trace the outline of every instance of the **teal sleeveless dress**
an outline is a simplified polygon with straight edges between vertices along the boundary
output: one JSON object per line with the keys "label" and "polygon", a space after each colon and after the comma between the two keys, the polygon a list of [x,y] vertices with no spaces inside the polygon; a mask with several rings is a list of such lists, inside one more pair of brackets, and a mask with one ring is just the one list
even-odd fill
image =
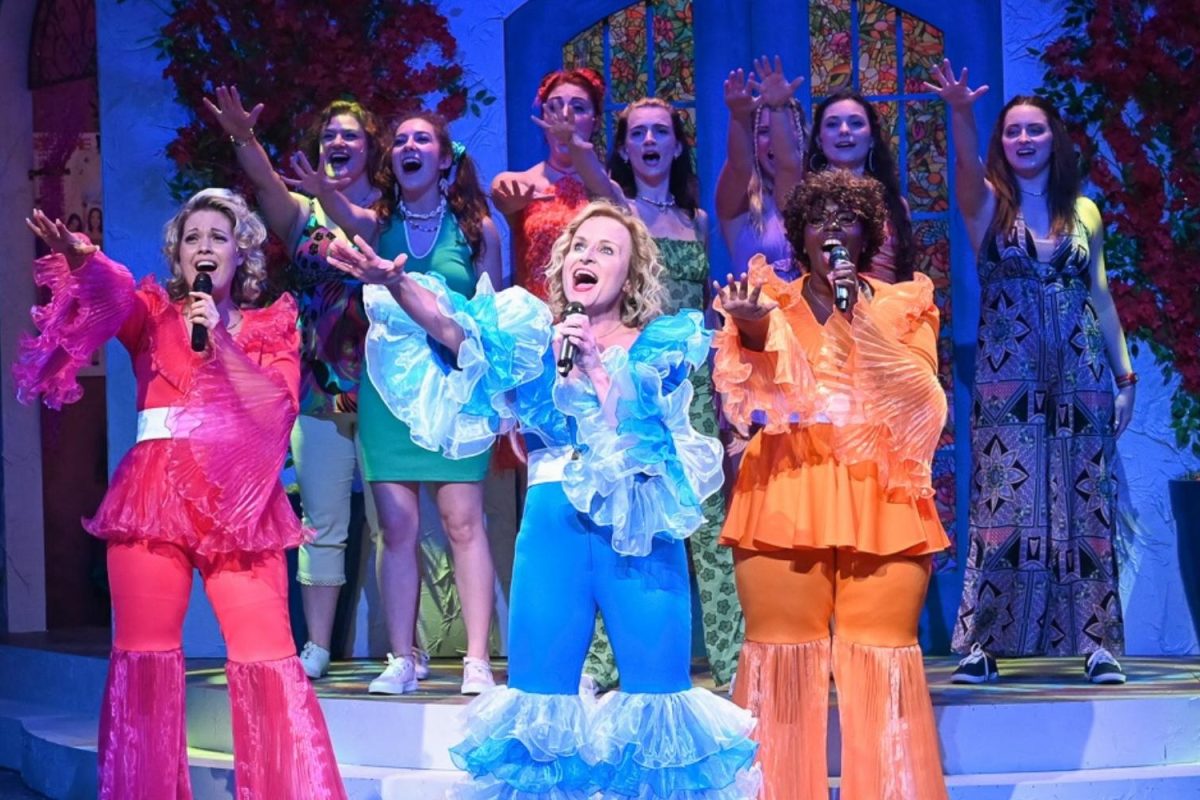
{"label": "teal sleeveless dress", "polygon": [[[491,451],[467,459],[453,460],[419,446],[412,441],[409,427],[394,416],[386,406],[365,371],[359,389],[359,424],[362,447],[362,469],[365,480],[373,482],[478,482],[486,476]],[[469,244],[452,214],[446,212],[434,243],[427,254],[419,256],[412,252],[403,220],[393,218],[392,224],[381,233],[377,251],[381,257],[394,258],[402,253],[407,255],[406,271],[412,273],[438,273],[445,279],[450,289],[469,298],[474,294],[476,282],[475,268]]]}

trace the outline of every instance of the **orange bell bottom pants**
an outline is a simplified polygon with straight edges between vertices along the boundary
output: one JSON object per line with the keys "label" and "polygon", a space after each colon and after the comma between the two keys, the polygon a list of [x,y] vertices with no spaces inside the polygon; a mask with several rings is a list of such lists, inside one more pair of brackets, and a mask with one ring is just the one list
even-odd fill
{"label": "orange bell bottom pants", "polygon": [[770,552],[735,550],[735,575],[746,622],[746,639],[739,662],[734,701],[752,711],[759,720],[756,732],[764,778],[763,800],[828,800],[827,735],[830,672],[837,688],[841,743],[841,800],[944,800],[947,796],[941,766],[936,727],[916,631],[930,577],[932,557],[881,556],[838,548]]}

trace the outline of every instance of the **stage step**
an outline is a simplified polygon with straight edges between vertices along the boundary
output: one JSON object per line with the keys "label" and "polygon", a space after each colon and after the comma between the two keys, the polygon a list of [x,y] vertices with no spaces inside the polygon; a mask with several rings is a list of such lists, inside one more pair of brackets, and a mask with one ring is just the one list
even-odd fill
{"label": "stage step", "polygon": [[[1131,682],[1125,687],[1091,687],[1077,679],[1073,664],[1037,659],[1007,666],[1014,680],[982,687],[954,687],[945,682],[952,660],[930,659],[929,669],[951,800],[1179,800],[1200,795],[1200,660],[1126,659]],[[460,712],[467,699],[458,696],[456,665],[434,664],[434,677],[419,694],[396,698],[367,697],[364,690],[379,664],[336,664],[332,676],[317,684],[350,798],[366,800],[439,800],[463,775],[452,769],[445,749],[460,735]],[[0,766],[18,770],[29,787],[51,798],[93,798],[96,791],[96,730],[105,661],[94,657],[0,645]],[[188,704],[191,774],[196,800],[232,800],[233,777],[228,704],[222,669],[207,668],[189,671]],[[836,726],[830,729],[836,751]]]}

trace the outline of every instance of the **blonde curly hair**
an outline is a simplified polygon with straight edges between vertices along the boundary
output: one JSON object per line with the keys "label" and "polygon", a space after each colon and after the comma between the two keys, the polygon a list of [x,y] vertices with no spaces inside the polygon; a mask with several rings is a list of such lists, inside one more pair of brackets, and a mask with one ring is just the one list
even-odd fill
{"label": "blonde curly hair", "polygon": [[562,273],[565,260],[571,243],[578,229],[588,220],[597,217],[606,217],[621,223],[629,232],[632,244],[627,278],[628,290],[624,292],[621,301],[621,320],[624,325],[639,329],[661,314],[667,297],[663,282],[665,270],[660,259],[659,250],[645,224],[625,208],[603,200],[590,202],[577,214],[554,243],[550,262],[545,272],[549,306],[555,317],[561,317],[567,304]]}
{"label": "blonde curly hair", "polygon": [[183,227],[191,215],[202,210],[213,210],[224,214],[230,221],[237,250],[243,257],[243,263],[237,268],[231,289],[231,298],[239,305],[251,305],[261,296],[267,280],[266,264],[263,246],[267,238],[267,230],[259,216],[251,210],[242,196],[227,189],[207,188],[193,195],[164,227],[164,239],[163,252],[170,268],[172,277],[167,284],[168,296],[175,301],[180,301],[188,295],[190,288],[180,266],[178,256]]}

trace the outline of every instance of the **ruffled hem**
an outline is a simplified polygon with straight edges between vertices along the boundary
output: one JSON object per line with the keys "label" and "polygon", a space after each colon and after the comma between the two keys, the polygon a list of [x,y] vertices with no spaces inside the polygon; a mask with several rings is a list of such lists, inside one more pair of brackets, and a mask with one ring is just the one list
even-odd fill
{"label": "ruffled hem", "polygon": [[589,748],[597,782],[603,798],[669,798],[673,800],[747,800],[758,795],[760,780],[753,764],[758,745],[749,737],[756,723],[751,713],[703,689],[695,688],[683,692],[660,694],[611,693],[599,705],[592,721],[592,736]]}
{"label": "ruffled hem", "polygon": [[[847,465],[874,463],[880,470],[880,480],[889,493],[902,491],[914,497],[932,497],[930,463],[944,424],[948,404],[933,367],[918,350],[925,343],[914,341],[925,325],[937,336],[937,310],[933,302],[932,283],[924,276],[893,286],[870,280],[875,297],[856,306],[852,322],[835,313],[821,328],[820,343],[809,354],[793,329],[799,315],[811,315],[800,294],[803,282],[784,284],[764,264],[752,263],[751,276],[780,307],[771,312],[766,344],[762,353],[743,349],[737,327],[729,319],[718,336],[713,378],[727,419],[742,430],[758,422],[768,434],[782,434],[792,427],[830,424],[834,427],[833,450],[835,458]],[[927,355],[936,361],[935,349]],[[937,348],[931,337],[928,347]]]}
{"label": "ruffled hem", "polygon": [[260,488],[260,496],[233,503],[230,514],[213,513],[220,509],[220,490],[199,470],[181,469],[179,465],[195,461],[191,450],[172,452],[187,447],[185,439],[164,439],[138,443],[122,461],[100,506],[92,518],[83,520],[83,526],[92,535],[110,542],[159,541],[177,543],[204,556],[233,552],[266,552],[295,547],[311,539],[311,531],[303,527],[296,515],[277,476]]}
{"label": "ruffled hem", "polygon": [[940,552],[950,546],[932,497],[912,495],[901,489],[889,492],[884,487],[881,470],[873,461],[847,466],[838,459],[834,450],[839,432],[827,424],[793,428],[783,434],[760,434],[752,440],[742,459],[720,540],[723,545],[759,552],[810,548],[843,547],[880,555],[902,554],[911,556]]}
{"label": "ruffled hem", "polygon": [[523,289],[510,289],[496,294],[487,276],[481,277],[474,296],[469,300],[451,291],[439,274],[415,274],[410,277],[436,295],[440,312],[457,323],[465,336],[456,356],[431,342],[427,334],[382,287],[365,287],[364,299],[371,324],[365,347],[367,373],[387,407],[411,428],[413,441],[426,449],[440,451],[450,458],[463,458],[481,454],[516,421],[506,393],[541,376],[552,330],[548,308]]}
{"label": "ruffled hem", "polygon": [[698,312],[688,311],[669,317],[661,317],[647,327],[629,351],[611,347],[604,353],[604,364],[610,378],[610,390],[602,408],[590,382],[581,378],[561,380],[555,385],[554,398],[558,410],[574,419],[581,456],[565,465],[563,489],[573,506],[597,524],[612,527],[612,548],[623,555],[643,556],[650,552],[656,534],[673,539],[687,538],[704,520],[702,502],[720,490],[723,480],[721,443],[695,430],[689,414],[694,392],[687,372],[706,362],[709,338]]}
{"label": "ruffled hem", "polygon": [[47,305],[35,307],[30,314],[40,334],[36,337],[22,336],[18,358],[12,369],[16,384],[18,399],[23,403],[35,403],[39,395],[47,406],[57,409],[82,397],[82,389],[77,380],[79,370],[89,364],[92,353],[118,332],[134,305],[134,281],[129,271],[98,251],[76,270],[71,271],[64,256],[58,254],[44,257],[35,262],[34,279],[36,284],[51,289],[51,300]]}
{"label": "ruffled hem", "polygon": [[507,800],[580,800],[587,797],[592,787],[591,767],[582,754],[588,740],[587,714],[580,696],[532,694],[502,685],[484,692],[465,711],[467,735],[463,742],[451,748],[450,755],[456,766],[470,773],[477,780],[457,789],[459,798]]}

